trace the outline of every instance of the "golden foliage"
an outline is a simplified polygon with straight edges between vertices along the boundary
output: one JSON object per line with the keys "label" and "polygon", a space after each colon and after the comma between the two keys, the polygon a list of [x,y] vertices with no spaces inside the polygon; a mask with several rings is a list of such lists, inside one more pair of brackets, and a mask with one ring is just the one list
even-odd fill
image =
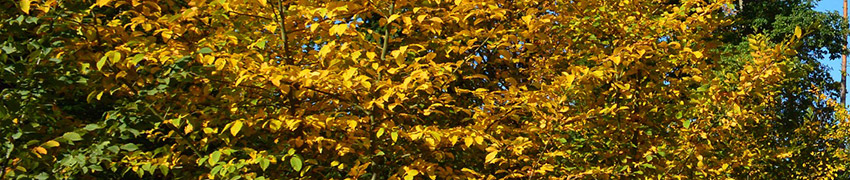
{"label": "golden foliage", "polygon": [[[738,72],[718,73],[715,30],[730,23],[723,9],[729,1],[682,1],[680,5],[648,0],[596,1],[511,1],[427,0],[277,1],[257,0],[181,1],[97,0],[87,13],[80,13],[67,19],[93,18],[70,27],[86,37],[69,41],[60,56],[75,62],[92,77],[90,101],[105,99],[136,99],[137,107],[114,112],[110,116],[155,116],[157,125],[140,135],[153,140],[174,140],[165,153],[134,153],[121,160],[135,171],[155,173],[157,167],[208,178],[230,177],[284,179],[368,178],[393,179],[497,179],[651,178],[724,178],[761,174],[761,160],[794,156],[793,151],[763,148],[770,137],[759,134],[769,125],[777,84],[782,81],[787,55],[795,53],[787,44],[768,44],[763,36],[751,36],[751,57]],[[33,151],[46,155],[46,148],[37,147]],[[60,146],[49,141],[44,147]]]}

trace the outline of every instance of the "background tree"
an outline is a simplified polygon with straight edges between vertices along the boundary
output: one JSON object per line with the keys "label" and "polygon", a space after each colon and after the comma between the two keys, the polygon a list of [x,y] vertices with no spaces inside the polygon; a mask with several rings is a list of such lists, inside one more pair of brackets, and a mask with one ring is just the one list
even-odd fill
{"label": "background tree", "polygon": [[[724,73],[729,70],[735,71],[740,69],[741,58],[748,59],[748,41],[741,35],[752,34],[765,34],[773,43],[779,43],[794,33],[795,27],[801,27],[805,33],[796,47],[797,53],[793,61],[789,61],[788,70],[779,95],[775,99],[779,102],[776,107],[777,119],[770,124],[772,130],[768,134],[773,137],[766,144],[779,148],[791,149],[795,152],[792,157],[765,162],[769,172],[784,177],[823,175],[834,173],[823,170],[830,166],[843,163],[836,162],[834,155],[843,150],[832,147],[841,145],[845,140],[829,138],[824,136],[834,130],[830,126],[840,123],[841,119],[836,119],[834,107],[827,104],[827,100],[817,97],[821,93],[835,99],[840,99],[840,85],[831,79],[828,72],[830,68],[820,63],[819,59],[835,59],[847,51],[843,48],[846,42],[847,22],[836,12],[819,12],[814,10],[815,1],[806,0],[776,1],[744,1],[744,9],[738,8],[734,15],[736,22],[725,29],[723,41],[725,45],[722,49],[730,55],[721,59],[724,69],[719,72]],[[815,89],[818,93],[811,93]]]}

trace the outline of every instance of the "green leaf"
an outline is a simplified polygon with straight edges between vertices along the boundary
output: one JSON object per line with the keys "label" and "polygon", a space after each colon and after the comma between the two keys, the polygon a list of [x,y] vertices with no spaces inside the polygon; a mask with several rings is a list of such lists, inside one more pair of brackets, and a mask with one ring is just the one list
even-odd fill
{"label": "green leaf", "polygon": [[689,120],[683,120],[683,125],[685,128],[689,128],[691,123],[691,121]]}
{"label": "green leaf", "polygon": [[106,53],[109,57],[111,63],[116,63],[121,60],[121,53],[116,51],[110,51]]}
{"label": "green leaf", "polygon": [[214,175],[219,173],[218,172],[224,167],[222,166],[217,166],[213,167],[213,168],[210,173],[210,175]]}
{"label": "green leaf", "polygon": [[46,173],[43,172],[41,173],[35,177],[35,179],[40,180],[44,180],[49,178],[49,175]]}
{"label": "green leaf", "polygon": [[302,167],[302,160],[297,156],[293,156],[290,160],[290,164],[295,171],[300,171]]}
{"label": "green leaf", "polygon": [[117,146],[109,146],[111,147],[108,148],[106,149],[112,152],[115,153],[119,152],[120,148]]}
{"label": "green leaf", "polygon": [[143,61],[144,55],[145,54],[136,54],[136,56],[135,54],[131,60],[131,63],[134,65],[138,64],[142,59]]}
{"label": "green leaf", "polygon": [[22,135],[23,133],[20,131],[17,132],[12,135],[13,140],[14,139],[19,139]]}
{"label": "green leaf", "polygon": [[220,151],[216,151],[214,152],[213,152],[208,160],[208,163],[212,164],[210,165],[214,165],[219,161],[221,154],[221,152]]}
{"label": "green leaf", "polygon": [[96,66],[98,70],[102,70],[102,68],[105,64],[107,59],[105,55],[104,57],[103,57],[97,62]]}
{"label": "green leaf", "polygon": [[162,173],[167,176],[169,172],[169,167],[165,165],[160,165],[159,168]]}
{"label": "green leaf", "polygon": [[268,159],[264,158],[263,158],[259,160],[260,166],[263,171],[264,171],[268,168],[270,161]]}
{"label": "green leaf", "polygon": [[174,118],[176,119],[172,119],[171,122],[175,127],[179,127],[181,124],[181,119],[183,118]]}
{"label": "green leaf", "polygon": [[125,144],[121,146],[121,150],[122,149],[129,151],[134,151],[138,149],[138,146],[132,143],[128,143],[130,144]]}
{"label": "green leaf", "polygon": [[213,51],[212,49],[208,47],[205,47],[201,49],[197,52],[199,53],[202,54],[206,54],[214,52]]}
{"label": "green leaf", "polygon": [[95,124],[89,124],[85,126],[84,129],[88,131],[91,131],[102,128],[99,125]]}
{"label": "green leaf", "polygon": [[63,137],[66,139],[72,141],[79,141],[83,140],[79,134],[75,132],[68,132],[63,135]]}
{"label": "green leaf", "polygon": [[10,54],[16,52],[17,50],[14,46],[10,46],[6,45],[8,46],[4,46],[1,48],[6,54]]}
{"label": "green leaf", "polygon": [[261,48],[259,49],[264,49],[265,47],[266,41],[264,40],[262,40],[257,43],[257,47]]}

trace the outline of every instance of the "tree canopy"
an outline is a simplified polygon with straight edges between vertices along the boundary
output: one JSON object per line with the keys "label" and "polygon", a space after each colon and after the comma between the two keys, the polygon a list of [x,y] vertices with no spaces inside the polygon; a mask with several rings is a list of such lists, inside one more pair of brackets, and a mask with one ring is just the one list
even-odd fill
{"label": "tree canopy", "polygon": [[810,1],[748,1],[742,4],[727,0],[616,0],[531,1],[527,0],[444,1],[370,0],[331,1],[311,0],[98,0],[94,1],[18,0],[1,2],[0,33],[4,39],[0,45],[0,136],[0,179],[413,179],[721,179],[848,178],[848,121],[844,106],[835,102],[837,86],[817,59],[845,53],[847,22],[833,13],[814,12]]}

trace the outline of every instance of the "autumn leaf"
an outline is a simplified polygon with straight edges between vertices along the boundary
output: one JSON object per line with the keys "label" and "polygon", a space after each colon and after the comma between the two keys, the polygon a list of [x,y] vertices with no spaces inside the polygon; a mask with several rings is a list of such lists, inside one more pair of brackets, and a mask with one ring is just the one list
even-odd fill
{"label": "autumn leaf", "polygon": [[46,147],[47,148],[57,147],[61,145],[56,141],[52,140],[45,142],[42,146]]}
{"label": "autumn leaf", "polygon": [[22,11],[27,14],[29,14],[31,2],[31,0],[20,0],[19,3],[21,11]]}
{"label": "autumn leaf", "polygon": [[230,128],[230,131],[231,135],[236,136],[238,132],[242,129],[243,124],[242,121],[237,121],[233,122]]}
{"label": "autumn leaf", "polygon": [[488,153],[485,158],[485,163],[493,163],[493,162],[497,155],[499,151],[493,151],[489,153]]}

